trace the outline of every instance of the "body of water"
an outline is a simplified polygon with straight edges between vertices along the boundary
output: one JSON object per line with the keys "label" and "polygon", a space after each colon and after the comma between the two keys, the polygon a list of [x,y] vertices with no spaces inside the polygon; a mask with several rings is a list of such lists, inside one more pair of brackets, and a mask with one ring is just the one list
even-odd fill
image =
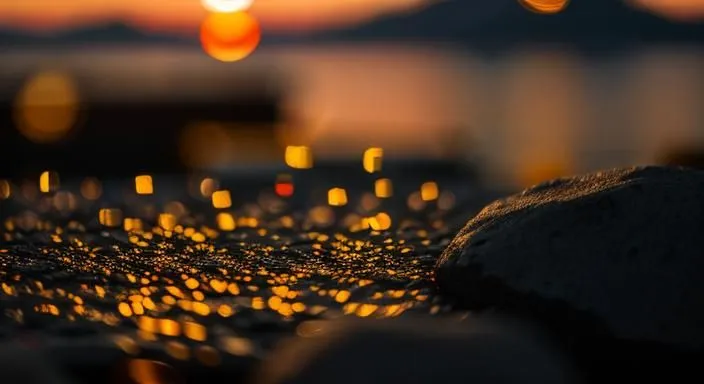
{"label": "body of water", "polygon": [[383,146],[390,156],[456,157],[480,163],[485,173],[502,181],[527,184],[537,179],[565,173],[583,172],[606,167],[652,162],[665,151],[684,146],[704,145],[704,50],[684,47],[654,48],[607,58],[586,58],[563,49],[536,48],[488,58],[452,48],[387,45],[266,48],[241,63],[221,64],[196,51],[165,49],[78,50],[69,52],[5,52],[0,67],[0,96],[10,103],[18,80],[34,71],[61,70],[83,80],[86,98],[140,100],[166,98],[198,99],[246,97],[250,92],[279,92],[282,112],[278,125],[290,128],[285,142],[311,145],[318,157],[358,157],[367,146]]}

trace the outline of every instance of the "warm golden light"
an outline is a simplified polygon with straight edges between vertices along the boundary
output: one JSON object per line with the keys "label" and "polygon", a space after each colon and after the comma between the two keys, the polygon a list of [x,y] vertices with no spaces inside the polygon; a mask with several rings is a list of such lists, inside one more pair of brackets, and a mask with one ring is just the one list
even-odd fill
{"label": "warm golden light", "polygon": [[151,175],[140,175],[135,178],[135,185],[136,193],[142,195],[148,195],[153,194],[153,183]]}
{"label": "warm golden light", "polygon": [[99,222],[103,225],[107,227],[119,227],[122,223],[122,214],[121,210],[117,209],[108,208],[106,209],[101,209],[99,212]]}
{"label": "warm golden light", "polygon": [[205,341],[207,337],[207,332],[206,328],[202,325],[194,322],[185,322],[183,331],[185,336],[190,339],[197,341]]}
{"label": "warm golden light", "polygon": [[346,190],[342,188],[333,188],[328,191],[328,201],[329,205],[334,206],[342,206],[346,205],[348,201],[347,196]]}
{"label": "warm golden light", "polygon": [[421,187],[421,199],[424,201],[432,201],[438,199],[439,195],[439,189],[437,183],[433,182],[425,182]]}
{"label": "warm golden light", "polygon": [[79,100],[77,91],[72,80],[65,74],[58,72],[43,72],[30,79],[23,87],[15,101],[15,118],[18,130],[28,139],[38,143],[54,142],[65,137],[75,124],[77,118]]}
{"label": "warm golden light", "polygon": [[366,150],[364,154],[363,161],[363,167],[368,173],[372,173],[381,171],[382,166],[383,154],[383,150],[384,149],[380,148],[373,147]]}
{"label": "warm golden light", "polygon": [[90,200],[97,200],[102,194],[102,186],[100,181],[94,178],[86,178],[81,184],[80,188],[81,194],[85,199]]}
{"label": "warm golden light", "polygon": [[385,212],[380,212],[375,216],[368,219],[368,222],[371,228],[376,231],[380,231],[387,230],[391,227],[392,221],[391,217]]}
{"label": "warm golden light", "polygon": [[556,14],[563,11],[569,4],[569,0],[518,0],[520,4],[529,10],[537,13],[544,14]]}
{"label": "warm golden light", "polygon": [[229,13],[243,11],[247,10],[253,5],[253,0],[202,0],[202,4],[207,11],[214,12]]}
{"label": "warm golden light", "polygon": [[59,187],[59,177],[58,173],[50,171],[45,171],[40,175],[39,184],[39,188],[41,192],[46,193],[52,192],[56,191]]}
{"label": "warm golden light", "polygon": [[213,207],[219,209],[223,209],[230,208],[232,204],[230,191],[226,190],[215,191],[212,195],[212,203]]}
{"label": "warm golden light", "polygon": [[392,197],[393,193],[393,185],[391,180],[387,178],[376,180],[375,185],[375,193],[376,197],[381,198],[388,198]]}
{"label": "warm golden light", "polygon": [[136,231],[140,231],[143,230],[143,224],[140,218],[125,218],[123,222],[123,227],[126,232]]}
{"label": "warm golden light", "polygon": [[205,52],[215,59],[225,62],[232,62],[244,59],[254,51],[260,42],[261,34],[259,23],[254,17],[245,12],[237,12],[235,13],[212,13],[205,20],[201,26],[200,36],[202,46]]}
{"label": "warm golden light", "polygon": [[232,231],[236,229],[236,223],[235,219],[232,214],[225,212],[220,212],[216,217],[217,224],[219,229],[223,231]]}
{"label": "warm golden light", "polygon": [[294,191],[294,185],[292,179],[290,175],[279,175],[276,182],[275,186],[275,190],[276,194],[282,197],[289,197],[293,195]]}
{"label": "warm golden light", "polygon": [[158,218],[158,222],[160,227],[168,231],[172,231],[175,227],[177,223],[177,219],[174,215],[167,213],[161,213]]}
{"label": "warm golden light", "polygon": [[5,180],[0,180],[0,199],[8,199],[11,195],[11,186],[9,182]]}
{"label": "warm golden light", "polygon": [[285,152],[285,161],[288,166],[295,169],[309,169],[313,167],[313,157],[312,152],[310,148],[306,146],[287,146]]}

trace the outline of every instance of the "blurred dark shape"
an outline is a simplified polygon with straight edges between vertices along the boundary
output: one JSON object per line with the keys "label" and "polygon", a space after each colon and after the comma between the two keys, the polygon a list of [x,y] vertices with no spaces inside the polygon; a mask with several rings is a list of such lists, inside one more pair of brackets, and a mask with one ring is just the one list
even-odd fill
{"label": "blurred dark shape", "polygon": [[698,146],[692,146],[690,147],[685,147],[673,148],[665,152],[659,156],[658,161],[659,164],[675,166],[681,166],[699,169],[704,169],[704,147]]}
{"label": "blurred dark shape", "polygon": [[[37,173],[50,168],[65,176],[121,177],[149,172],[173,174],[189,170],[179,150],[182,132],[194,123],[204,121],[227,125],[229,130],[241,137],[254,137],[258,145],[268,148],[271,153],[278,151],[275,135],[275,128],[281,118],[280,105],[281,91],[268,73],[251,73],[244,84],[235,76],[222,79],[233,83],[231,92],[222,93],[222,87],[207,94],[195,93],[182,84],[197,81],[200,74],[192,72],[181,75],[188,77],[165,77],[162,83],[167,85],[154,90],[149,86],[155,82],[141,81],[139,68],[125,69],[111,69],[111,75],[117,78],[131,72],[128,82],[134,88],[126,94],[112,94],[108,91],[95,92],[107,79],[83,76],[80,69],[70,69],[66,72],[75,77],[80,98],[77,122],[67,136],[57,142],[37,143],[22,135],[17,128],[17,114],[14,95],[19,93],[28,77],[13,78],[9,87],[2,90],[6,97],[0,102],[0,163],[4,164],[2,177],[14,177]],[[41,105],[29,113],[41,113]],[[257,146],[251,146],[251,152],[256,155]]]}
{"label": "blurred dark shape", "polygon": [[537,383],[576,383],[576,377],[569,367],[545,342],[536,331],[519,323],[492,318],[472,318],[464,323],[456,320],[405,317],[392,319],[345,319],[333,321],[313,321],[300,324],[297,329],[299,338],[285,342],[269,356],[251,381],[255,384],[379,383]]}
{"label": "blurred dark shape", "polygon": [[186,379],[173,367],[165,363],[157,361],[145,359],[128,359],[114,367],[113,377],[108,382],[112,384],[184,384]]}
{"label": "blurred dark shape", "polygon": [[317,41],[354,41],[359,40],[448,42],[462,44],[478,49],[497,50],[535,43],[558,43],[587,50],[599,50],[656,43],[679,42],[704,43],[704,23],[680,24],[629,6],[620,1],[606,0],[573,1],[561,12],[554,15],[542,15],[527,11],[515,0],[471,1],[441,1],[420,12],[388,16],[370,22],[364,25],[321,34],[312,38]]}
{"label": "blurred dark shape", "polygon": [[26,31],[4,28],[0,27],[0,47],[9,48],[23,48],[43,47],[60,48],[68,46],[99,44],[102,49],[111,44],[156,44],[162,46],[166,44],[176,45],[191,44],[197,44],[196,41],[185,37],[167,34],[149,33],[143,32],[131,25],[120,22],[110,22],[105,24],[88,25],[51,34],[39,34]]}
{"label": "blurred dark shape", "polygon": [[67,384],[72,383],[63,374],[52,365],[48,361],[39,351],[31,349],[23,345],[3,342],[0,346],[0,381],[4,384]]}

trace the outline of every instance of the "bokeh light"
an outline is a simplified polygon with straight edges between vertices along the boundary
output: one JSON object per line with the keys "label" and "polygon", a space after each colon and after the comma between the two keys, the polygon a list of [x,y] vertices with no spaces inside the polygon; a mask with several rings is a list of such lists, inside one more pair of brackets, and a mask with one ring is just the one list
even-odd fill
{"label": "bokeh light", "polygon": [[11,195],[11,186],[9,182],[5,180],[0,180],[0,199],[8,199]]}
{"label": "bokeh light", "polygon": [[288,166],[295,169],[309,169],[313,167],[313,156],[312,152],[310,148],[306,146],[287,146],[285,152],[285,161]]}
{"label": "bokeh light", "polygon": [[437,183],[433,182],[425,182],[421,187],[421,197],[423,201],[432,201],[438,199],[439,195],[439,189]]}
{"label": "bokeh light", "polygon": [[59,177],[58,173],[51,171],[44,171],[40,176],[39,183],[39,187],[40,191],[44,193],[48,193],[56,191],[59,187]]}
{"label": "bokeh light", "polygon": [[140,175],[135,178],[135,189],[137,194],[144,195],[148,195],[153,194],[154,190],[153,189],[153,183],[151,175]]}
{"label": "bokeh light", "polygon": [[246,12],[238,12],[234,13],[212,13],[206,18],[201,27],[200,35],[202,46],[205,52],[215,59],[225,62],[232,62],[244,59],[252,53],[257,47],[261,39],[261,31],[259,23],[256,19]]}
{"label": "bokeh light", "polygon": [[277,178],[275,186],[275,190],[276,194],[282,197],[289,197],[293,195],[295,189],[294,186],[293,181],[291,176],[286,174],[282,174],[277,176]]}
{"label": "bokeh light", "polygon": [[328,201],[329,205],[334,206],[343,206],[347,204],[348,200],[346,190],[343,188],[335,187],[337,188],[331,188],[328,192]]}
{"label": "bokeh light", "polygon": [[67,75],[60,72],[42,72],[29,79],[19,93],[15,101],[15,120],[17,128],[23,136],[36,143],[48,143],[57,141],[65,137],[75,125],[78,116],[79,102],[78,92],[71,78]]}
{"label": "bokeh light", "polygon": [[212,197],[212,201],[213,207],[219,209],[223,209],[230,208],[232,204],[231,195],[228,190],[220,190],[214,192],[211,197]]}
{"label": "bokeh light", "polygon": [[556,14],[563,11],[569,4],[570,0],[519,0],[519,3],[527,9],[534,12],[542,14]]}
{"label": "bokeh light", "polygon": [[122,211],[118,209],[110,208],[106,208],[99,211],[99,222],[103,225],[107,227],[119,227],[122,223]]}
{"label": "bokeh light", "polygon": [[85,199],[90,200],[97,200],[102,194],[102,186],[99,180],[95,178],[90,178],[90,177],[83,180],[80,187],[81,194]]}
{"label": "bokeh light", "polygon": [[388,198],[392,197],[393,193],[393,185],[391,179],[386,178],[376,180],[375,185],[375,193],[376,197],[381,198]]}
{"label": "bokeh light", "polygon": [[381,148],[373,147],[368,149],[364,152],[363,161],[363,167],[368,173],[372,173],[380,171],[382,167],[383,153],[383,149]]}
{"label": "bokeh light", "polygon": [[202,0],[202,4],[204,8],[211,12],[231,13],[232,12],[244,11],[250,8],[253,4],[253,0]]}

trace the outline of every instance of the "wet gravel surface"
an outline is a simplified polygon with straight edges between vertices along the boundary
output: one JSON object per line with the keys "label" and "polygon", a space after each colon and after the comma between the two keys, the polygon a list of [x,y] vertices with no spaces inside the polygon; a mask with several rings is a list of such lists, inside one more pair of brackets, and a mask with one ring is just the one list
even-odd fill
{"label": "wet gravel surface", "polygon": [[259,194],[251,203],[233,192],[232,199],[242,202],[226,209],[214,209],[208,197],[140,196],[127,193],[120,201],[106,193],[96,200],[84,199],[77,186],[63,190],[2,200],[2,222],[0,250],[0,339],[15,340],[46,352],[56,364],[77,377],[94,381],[115,370],[124,358],[144,358],[167,363],[179,370],[187,381],[194,382],[220,377],[241,377],[283,337],[294,335],[303,321],[351,316],[377,318],[421,314],[436,316],[452,311],[452,302],[439,295],[432,278],[435,260],[470,212],[479,209],[487,198],[446,186],[426,201],[412,187],[387,200],[375,198],[373,193],[350,190],[345,207],[332,207],[321,201],[285,199],[270,193]]}

